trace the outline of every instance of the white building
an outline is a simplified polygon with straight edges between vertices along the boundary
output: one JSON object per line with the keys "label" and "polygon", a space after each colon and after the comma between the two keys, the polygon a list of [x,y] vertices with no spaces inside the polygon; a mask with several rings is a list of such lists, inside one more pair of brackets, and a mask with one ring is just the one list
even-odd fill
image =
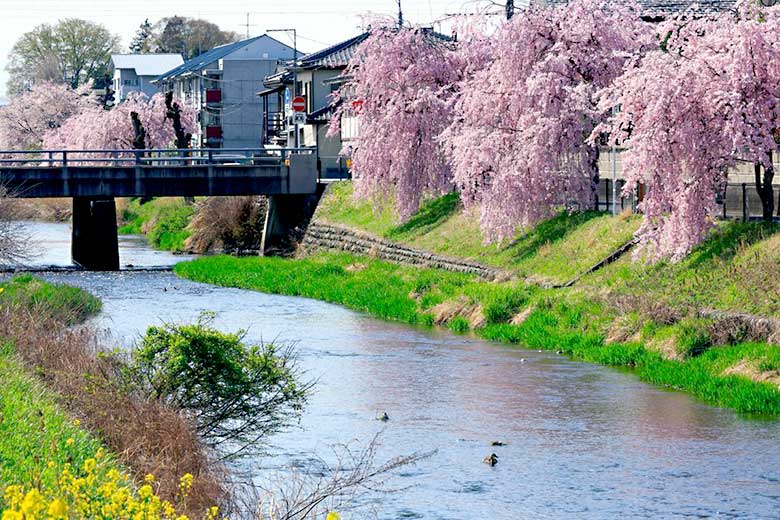
{"label": "white building", "polygon": [[[263,79],[273,72],[279,63],[291,60],[294,56],[294,49],[267,35],[260,36],[214,48],[160,75],[154,82],[165,92],[171,91],[186,103],[198,109],[200,114],[200,128],[194,135],[196,146],[224,148],[257,148],[261,146],[264,114],[263,104],[255,94],[263,87]],[[269,110],[277,111],[279,107],[273,106]]]}
{"label": "white building", "polygon": [[113,88],[116,102],[124,101],[130,92],[142,92],[150,97],[159,92],[159,88],[150,82],[156,77],[173,68],[180,66],[184,61],[180,54],[116,54],[111,56],[110,65],[113,75]]}

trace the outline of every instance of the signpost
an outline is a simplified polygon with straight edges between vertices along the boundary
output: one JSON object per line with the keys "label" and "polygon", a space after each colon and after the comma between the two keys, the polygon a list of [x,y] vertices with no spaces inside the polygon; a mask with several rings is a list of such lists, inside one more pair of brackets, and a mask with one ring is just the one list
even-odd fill
{"label": "signpost", "polygon": [[304,112],[306,108],[306,99],[302,96],[296,96],[292,101],[292,107],[295,112]]}
{"label": "signpost", "polygon": [[299,125],[304,125],[306,122],[306,115],[304,112],[300,112],[296,111],[293,115],[293,122],[296,127]]}

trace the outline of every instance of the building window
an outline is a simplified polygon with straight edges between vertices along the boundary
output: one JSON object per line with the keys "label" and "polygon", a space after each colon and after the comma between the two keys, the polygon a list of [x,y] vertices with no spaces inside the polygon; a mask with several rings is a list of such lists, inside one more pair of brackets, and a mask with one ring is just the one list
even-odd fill
{"label": "building window", "polygon": [[126,86],[137,86],[138,84],[138,80],[136,79],[124,79],[123,81],[122,79],[122,84]]}

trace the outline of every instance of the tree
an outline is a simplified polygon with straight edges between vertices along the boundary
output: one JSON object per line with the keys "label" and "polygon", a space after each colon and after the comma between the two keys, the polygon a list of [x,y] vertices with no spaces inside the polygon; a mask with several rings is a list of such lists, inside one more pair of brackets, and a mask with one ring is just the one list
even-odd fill
{"label": "tree", "polygon": [[4,149],[18,149],[23,150],[40,149],[46,134],[58,128],[69,118],[84,111],[98,107],[97,99],[92,95],[88,86],[83,85],[75,90],[66,85],[47,82],[40,82],[27,91],[11,98],[10,103],[0,111],[0,146]]}
{"label": "tree", "polygon": [[603,105],[620,105],[623,109],[607,126],[612,140],[626,145],[622,164],[629,191],[642,182],[648,190],[640,206],[645,218],[638,235],[649,259],[667,258],[678,260],[704,239],[713,227],[717,196],[726,187],[728,171],[741,159],[754,163],[757,188],[762,201],[764,219],[771,219],[773,210],[772,180],[774,173],[772,159],[780,126],[780,86],[779,77],[780,45],[773,36],[780,28],[779,9],[742,4],[737,12],[692,19],[684,16],[672,20],[664,28],[664,46],[630,68],[613,86]]}
{"label": "tree", "polygon": [[105,74],[110,56],[119,46],[119,38],[111,33],[102,25],[79,19],[65,19],[54,25],[43,24],[24,34],[15,44],[10,54],[7,69],[10,75],[8,90],[10,94],[17,94],[31,87],[39,81],[48,81],[65,84],[75,88],[91,80],[100,80]]}
{"label": "tree", "polygon": [[147,18],[139,27],[130,45],[130,51],[133,53],[148,53],[151,49],[151,43],[149,40],[152,35],[152,25]]}
{"label": "tree", "polygon": [[[143,128],[143,142],[148,147],[157,149],[170,147],[176,137],[173,126],[167,116],[167,111],[164,95],[156,94],[151,99],[140,93],[131,93],[125,101],[110,110],[105,110],[99,106],[89,107],[69,118],[57,128],[44,134],[44,147],[51,149],[131,149],[140,144],[139,133]],[[195,126],[196,114],[195,110],[185,105],[181,117],[185,130],[191,131]],[[132,113],[136,113],[138,118],[133,118]]]}
{"label": "tree", "polygon": [[211,327],[213,316],[205,315],[194,325],[168,324],[148,329],[139,348],[134,353],[128,371],[132,381],[142,389],[142,393],[150,395],[182,411],[193,420],[200,435],[212,447],[221,446],[223,458],[256,452],[260,441],[294,423],[307,399],[313,383],[302,381],[292,349],[271,344],[252,346],[244,345],[244,331],[233,334],[223,333]]}
{"label": "tree", "polygon": [[352,168],[355,178],[356,194],[360,197],[372,197],[378,201],[389,195],[394,196],[400,217],[406,219],[415,212],[424,197],[443,193],[452,189],[451,170],[438,137],[451,121],[451,104],[448,99],[454,94],[453,86],[460,75],[448,42],[429,30],[388,26],[372,28],[369,36],[358,48],[345,73],[352,78],[337,94],[341,108],[330,131],[337,131],[341,115],[356,107],[361,130],[352,155]]}
{"label": "tree", "polygon": [[196,56],[217,46],[237,41],[241,39],[240,35],[231,31],[222,31],[217,25],[205,20],[176,16],[161,19],[154,27],[151,45],[155,52],[168,53],[181,53],[185,60]]}
{"label": "tree", "polygon": [[518,228],[530,227],[564,207],[574,211],[596,207],[599,177],[597,144],[588,142],[593,129],[608,116],[609,110],[599,107],[597,94],[619,76],[631,56],[640,54],[654,42],[651,31],[634,9],[616,1],[576,0],[562,6],[532,7],[519,13],[497,30],[493,37],[463,41],[459,52],[465,56],[464,61],[474,63],[473,57],[481,57],[484,66],[464,75],[454,107],[453,123],[443,137],[451,150],[454,179],[466,206],[478,209],[483,232],[490,241],[514,238]]}

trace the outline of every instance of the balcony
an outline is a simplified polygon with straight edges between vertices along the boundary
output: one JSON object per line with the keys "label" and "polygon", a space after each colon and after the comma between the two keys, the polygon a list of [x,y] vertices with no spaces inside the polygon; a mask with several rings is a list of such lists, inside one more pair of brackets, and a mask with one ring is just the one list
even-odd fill
{"label": "balcony", "polygon": [[222,139],[223,135],[223,131],[221,126],[206,126],[206,138],[209,140],[213,140]]}
{"label": "balcony", "polygon": [[220,104],[222,101],[222,93],[221,89],[207,89],[205,93],[205,99],[207,104]]}

